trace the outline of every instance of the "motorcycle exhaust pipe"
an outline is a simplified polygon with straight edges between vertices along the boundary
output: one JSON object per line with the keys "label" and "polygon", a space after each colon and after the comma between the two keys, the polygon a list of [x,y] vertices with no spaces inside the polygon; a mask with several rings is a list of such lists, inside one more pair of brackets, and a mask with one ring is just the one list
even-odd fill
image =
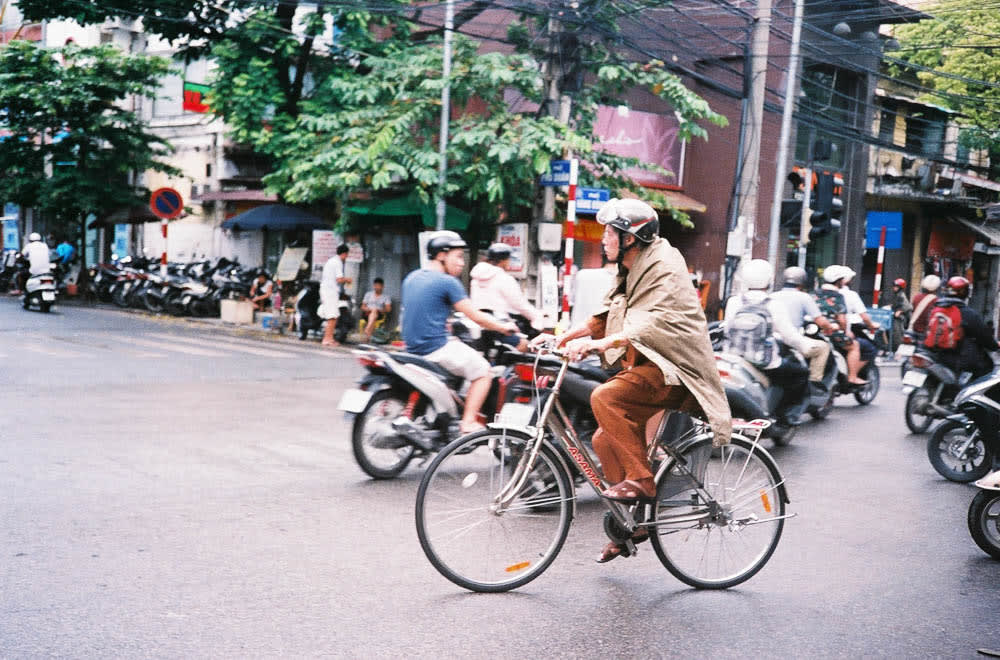
{"label": "motorcycle exhaust pipe", "polygon": [[392,429],[412,444],[425,451],[430,452],[434,450],[434,444],[424,434],[421,428],[411,420],[401,417],[394,420],[391,424]]}

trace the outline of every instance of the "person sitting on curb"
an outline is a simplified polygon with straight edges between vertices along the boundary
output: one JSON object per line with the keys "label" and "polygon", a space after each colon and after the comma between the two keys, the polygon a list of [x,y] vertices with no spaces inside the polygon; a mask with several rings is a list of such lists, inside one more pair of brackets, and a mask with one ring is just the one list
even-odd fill
{"label": "person sitting on curb", "polygon": [[261,311],[269,308],[271,304],[271,299],[273,292],[273,283],[270,279],[265,271],[261,270],[253,281],[249,295],[249,300],[252,304],[255,311]]}
{"label": "person sitting on curb", "polygon": [[361,306],[361,311],[366,319],[366,325],[364,331],[366,342],[370,342],[378,320],[386,318],[391,311],[392,305],[390,297],[384,293],[384,280],[377,276],[373,281],[373,289],[365,294]]}

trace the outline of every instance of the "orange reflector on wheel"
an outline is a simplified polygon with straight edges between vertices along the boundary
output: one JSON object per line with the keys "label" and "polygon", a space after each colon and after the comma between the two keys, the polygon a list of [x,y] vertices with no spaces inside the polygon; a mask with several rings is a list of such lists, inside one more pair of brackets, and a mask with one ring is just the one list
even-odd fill
{"label": "orange reflector on wheel", "polygon": [[760,497],[764,508],[766,512],[771,513],[771,506],[768,495],[767,495],[766,491],[762,490],[760,492]]}
{"label": "orange reflector on wheel", "polygon": [[530,566],[530,562],[522,562],[514,564],[510,566],[506,567],[505,571],[509,573],[517,572],[526,568]]}

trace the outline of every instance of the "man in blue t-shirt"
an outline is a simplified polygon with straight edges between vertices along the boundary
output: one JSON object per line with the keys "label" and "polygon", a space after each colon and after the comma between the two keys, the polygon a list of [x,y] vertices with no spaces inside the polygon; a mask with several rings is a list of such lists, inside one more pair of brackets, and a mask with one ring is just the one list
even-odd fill
{"label": "man in blue t-shirt", "polygon": [[464,250],[467,245],[457,233],[450,231],[441,231],[432,236],[427,245],[428,267],[410,273],[402,284],[402,335],[409,352],[421,356],[470,382],[460,427],[462,434],[480,430],[483,426],[476,418],[490,390],[491,380],[489,373],[490,365],[483,356],[447,332],[447,320],[453,309],[485,328],[509,335],[517,331],[517,327],[513,322],[501,323],[475,308],[457,277],[465,266]]}

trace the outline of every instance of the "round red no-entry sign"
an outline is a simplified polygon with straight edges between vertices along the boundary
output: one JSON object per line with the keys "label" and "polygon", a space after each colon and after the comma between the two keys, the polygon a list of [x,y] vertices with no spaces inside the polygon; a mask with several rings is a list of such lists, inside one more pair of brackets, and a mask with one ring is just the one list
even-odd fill
{"label": "round red no-entry sign", "polygon": [[174,189],[165,187],[156,190],[151,194],[150,201],[150,208],[153,214],[162,219],[172,219],[178,217],[183,211],[183,201],[181,195]]}

